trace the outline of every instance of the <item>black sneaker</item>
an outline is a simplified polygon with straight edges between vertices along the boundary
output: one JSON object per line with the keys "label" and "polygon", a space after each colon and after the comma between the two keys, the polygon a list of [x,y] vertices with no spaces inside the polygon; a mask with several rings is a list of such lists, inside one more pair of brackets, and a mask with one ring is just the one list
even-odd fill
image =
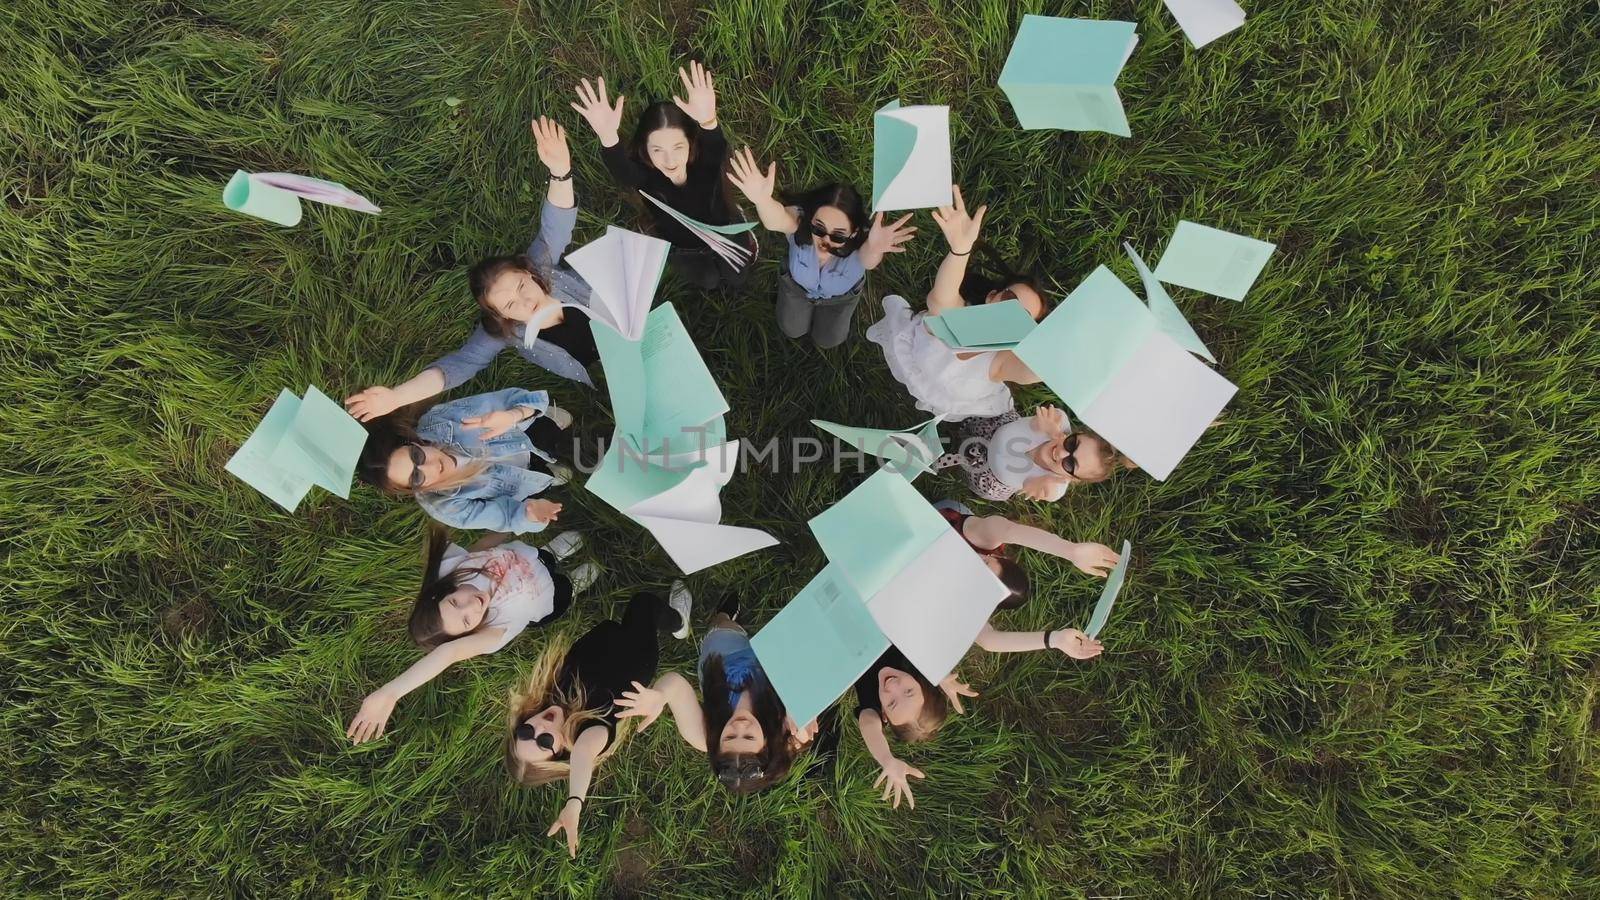
{"label": "black sneaker", "polygon": [[723,599],[717,610],[717,612],[728,617],[732,621],[737,622],[737,618],[739,610],[739,603],[737,597],[733,595],[729,595]]}

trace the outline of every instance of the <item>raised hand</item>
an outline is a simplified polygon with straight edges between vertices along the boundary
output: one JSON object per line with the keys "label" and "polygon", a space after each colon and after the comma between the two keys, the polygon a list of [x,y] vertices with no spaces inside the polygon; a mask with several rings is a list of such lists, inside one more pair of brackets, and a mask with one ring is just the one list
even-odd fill
{"label": "raised hand", "polygon": [[666,697],[663,692],[646,686],[638,681],[633,681],[633,691],[622,691],[622,695],[614,700],[614,705],[622,709],[617,718],[639,718],[638,729],[640,733],[656,720],[666,704]]}
{"label": "raised hand", "polygon": [[729,180],[754,204],[758,205],[763,201],[771,199],[776,188],[776,162],[770,163],[765,174],[761,172],[758,162],[749,148],[746,147],[731,155]]}
{"label": "raised hand", "polygon": [[524,414],[519,408],[509,410],[500,410],[482,415],[463,418],[461,422],[463,427],[480,431],[479,439],[486,441],[499,436],[517,425],[522,421]]}
{"label": "raised hand", "polygon": [[818,722],[814,719],[804,727],[798,726],[791,717],[785,716],[785,729],[796,745],[804,745],[810,742],[815,736],[819,728]]}
{"label": "raised hand", "polygon": [[525,508],[528,518],[536,522],[547,524],[556,520],[562,509],[562,503],[540,499],[530,499],[525,502]]}
{"label": "raised hand", "polygon": [[529,123],[534,137],[539,158],[553,176],[562,176],[571,172],[571,159],[564,128],[550,118],[542,116]]}
{"label": "raised hand", "polygon": [[908,776],[924,779],[924,773],[899,759],[891,757],[888,763],[883,766],[880,775],[874,784],[874,790],[881,785],[884,789],[882,799],[887,801],[893,798],[893,808],[897,809],[902,797],[907,801],[911,810],[916,806],[907,780]]}
{"label": "raised hand", "polygon": [[1105,578],[1120,561],[1120,555],[1110,547],[1102,544],[1085,542],[1073,544],[1065,557],[1080,570],[1096,577]]}
{"label": "raised hand", "polygon": [[951,705],[958,714],[965,713],[961,697],[978,697],[978,692],[970,686],[959,680],[953,672],[940,682],[939,686],[946,696]]}
{"label": "raised hand", "polygon": [[873,223],[863,246],[864,250],[879,255],[894,252],[904,252],[904,244],[913,238],[917,230],[914,226],[906,225],[912,217],[909,213],[890,224],[884,225],[883,215],[880,211],[874,215]]}
{"label": "raised hand", "polygon": [[347,736],[353,743],[358,744],[380,737],[384,733],[386,725],[396,703],[396,699],[383,691],[376,691],[365,698],[360,709],[347,728]]}
{"label": "raised hand", "polygon": [[932,215],[945,237],[951,251],[963,255],[970,252],[978,239],[982,222],[987,210],[987,205],[980,206],[974,214],[969,215],[959,186],[953,185],[953,205],[935,209]]}
{"label": "raised hand", "polygon": [[1099,655],[1103,650],[1103,645],[1097,640],[1076,629],[1067,628],[1053,631],[1049,637],[1049,644],[1052,649],[1057,649],[1073,659],[1089,659]]}
{"label": "raised hand", "polygon": [[574,799],[569,799],[562,809],[561,813],[547,832],[547,836],[556,836],[561,830],[566,830],[566,840],[569,851],[569,858],[575,858],[579,842],[579,820],[581,809],[581,801]]}
{"label": "raised hand", "polygon": [[717,119],[715,89],[712,75],[699,61],[692,61],[688,72],[680,67],[679,76],[684,88],[684,97],[674,96],[673,101],[682,111],[703,127],[712,127]]}
{"label": "raised hand", "polygon": [[365,422],[388,414],[401,405],[398,395],[392,388],[376,384],[346,398],[344,403],[349,413],[360,421]]}
{"label": "raised hand", "polygon": [[1035,409],[1036,430],[1041,433],[1058,436],[1062,436],[1070,426],[1070,422],[1065,412],[1054,405],[1044,404]]}
{"label": "raised hand", "polygon": [[605,147],[613,146],[620,140],[619,133],[625,96],[619,94],[613,108],[608,101],[606,87],[603,77],[597,77],[595,86],[591,86],[589,79],[584,78],[576,88],[578,102],[570,104],[586,121]]}

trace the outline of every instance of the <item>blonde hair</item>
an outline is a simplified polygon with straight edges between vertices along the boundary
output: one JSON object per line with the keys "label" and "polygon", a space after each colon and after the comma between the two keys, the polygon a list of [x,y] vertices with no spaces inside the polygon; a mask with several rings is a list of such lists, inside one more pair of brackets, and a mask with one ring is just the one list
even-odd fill
{"label": "blonde hair", "polygon": [[[504,748],[505,763],[509,777],[520,785],[534,787],[565,779],[570,776],[570,762],[565,759],[553,759],[543,762],[528,762],[518,757],[515,751],[518,742],[515,733],[518,726],[529,717],[552,705],[561,707],[566,714],[561,733],[564,744],[570,748],[585,728],[602,720],[602,711],[587,707],[583,686],[575,681],[566,691],[556,684],[572,644],[571,636],[564,632],[552,636],[521,689],[512,689],[509,699],[509,712]],[[611,755],[623,739],[623,723],[618,723],[615,733],[595,761],[597,765]]]}
{"label": "blonde hair", "polygon": [[1087,483],[1095,483],[1106,480],[1120,470],[1130,470],[1138,468],[1136,464],[1114,447],[1103,437],[1093,431],[1085,429],[1074,432],[1080,437],[1093,437],[1099,444],[1098,456],[1105,474],[1098,478],[1092,479],[1076,476],[1078,480]]}

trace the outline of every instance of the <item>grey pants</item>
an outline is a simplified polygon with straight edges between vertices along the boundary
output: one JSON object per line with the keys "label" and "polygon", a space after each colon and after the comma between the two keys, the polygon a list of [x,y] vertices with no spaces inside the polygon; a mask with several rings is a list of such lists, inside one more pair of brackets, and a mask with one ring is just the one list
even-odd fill
{"label": "grey pants", "polygon": [[778,281],[777,317],[780,328],[786,336],[797,339],[809,334],[818,348],[830,348],[840,345],[848,338],[854,313],[864,294],[864,280],[850,291],[840,296],[818,300],[812,300],[788,273],[784,271]]}

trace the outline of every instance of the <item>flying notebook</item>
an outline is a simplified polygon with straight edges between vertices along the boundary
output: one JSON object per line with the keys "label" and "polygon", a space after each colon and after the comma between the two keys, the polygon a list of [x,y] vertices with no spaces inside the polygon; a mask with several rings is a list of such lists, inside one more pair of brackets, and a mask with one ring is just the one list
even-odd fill
{"label": "flying notebook", "polygon": [[1130,243],[1124,242],[1124,247],[1138,274],[1146,293],[1146,302],[1151,312],[1156,318],[1158,327],[1186,349],[1204,358],[1215,365],[1217,361],[1162,286]]}
{"label": "flying notebook", "polygon": [[730,239],[732,235],[750,232],[755,226],[755,222],[744,222],[725,225],[710,225],[687,216],[655,197],[641,190],[640,195],[696,235],[714,252],[735,270],[742,270],[754,256],[748,244]]}
{"label": "flying notebook", "polygon": [[1154,276],[1161,281],[1241,302],[1276,249],[1274,244],[1183,220],[1178,225],[1154,272]]}
{"label": "flying notebook", "polygon": [[1131,542],[1125,540],[1122,546],[1118,563],[1108,575],[1088,624],[1083,629],[1086,635],[1092,639],[1097,639],[1108,619],[1125,580],[1126,573],[1131,557]]}
{"label": "flying notebook", "polygon": [[261,422],[225,465],[224,469],[247,483],[291,513],[315,484],[343,498],[348,498],[355,467],[368,435],[367,430],[338,404],[314,387],[308,387],[303,400],[287,389],[282,390]]}
{"label": "flying notebook", "polygon": [[1141,301],[1105,266],[1098,266],[1014,351],[1072,410],[1080,420],[1158,480],[1165,480],[1237,390],[1236,386],[1192,356],[1164,327],[1162,319]]}
{"label": "flying notebook", "polygon": [[598,322],[626,340],[636,341],[641,338],[671,247],[667,241],[609,225],[605,235],[566,255],[564,260],[591,288],[592,304],[583,308],[593,322]]}
{"label": "flying notebook", "polygon": [[730,411],[728,404],[672,304],[666,302],[648,313],[639,340],[628,340],[604,324],[590,322],[605,375],[618,437],[630,443],[638,454],[680,453],[701,447],[707,425]]}
{"label": "flying notebook", "polygon": [[341,184],[321,179],[287,173],[248,173],[237,170],[223,190],[223,203],[229,209],[289,227],[297,225],[302,216],[301,198],[371,214],[381,213],[381,208]]}
{"label": "flying notebook", "polygon": [[1246,18],[1245,11],[1232,0],[1162,0],[1193,46],[1198,49],[1242,26]]}
{"label": "flying notebook", "polygon": [[953,200],[948,106],[926,105],[903,107],[896,99],[874,113],[873,189],[872,208],[879,212],[949,206]]}
{"label": "flying notebook", "polygon": [[886,461],[884,467],[911,480],[929,469],[943,452],[943,442],[938,432],[938,425],[943,419],[942,414],[912,428],[898,430],[865,428],[812,419],[812,424],[851,446]]}
{"label": "flying notebook", "polygon": [[1058,129],[1072,131],[1101,131],[1128,138],[1131,133],[1115,82],[1138,42],[1134,22],[1060,18],[1029,14],[1025,15],[998,81],[1011,103],[1023,129]]}
{"label": "flying notebook", "polygon": [[987,303],[963,307],[923,317],[929,331],[953,349],[983,351],[1013,349],[1037,324],[1018,300],[1012,299],[997,303]]}

